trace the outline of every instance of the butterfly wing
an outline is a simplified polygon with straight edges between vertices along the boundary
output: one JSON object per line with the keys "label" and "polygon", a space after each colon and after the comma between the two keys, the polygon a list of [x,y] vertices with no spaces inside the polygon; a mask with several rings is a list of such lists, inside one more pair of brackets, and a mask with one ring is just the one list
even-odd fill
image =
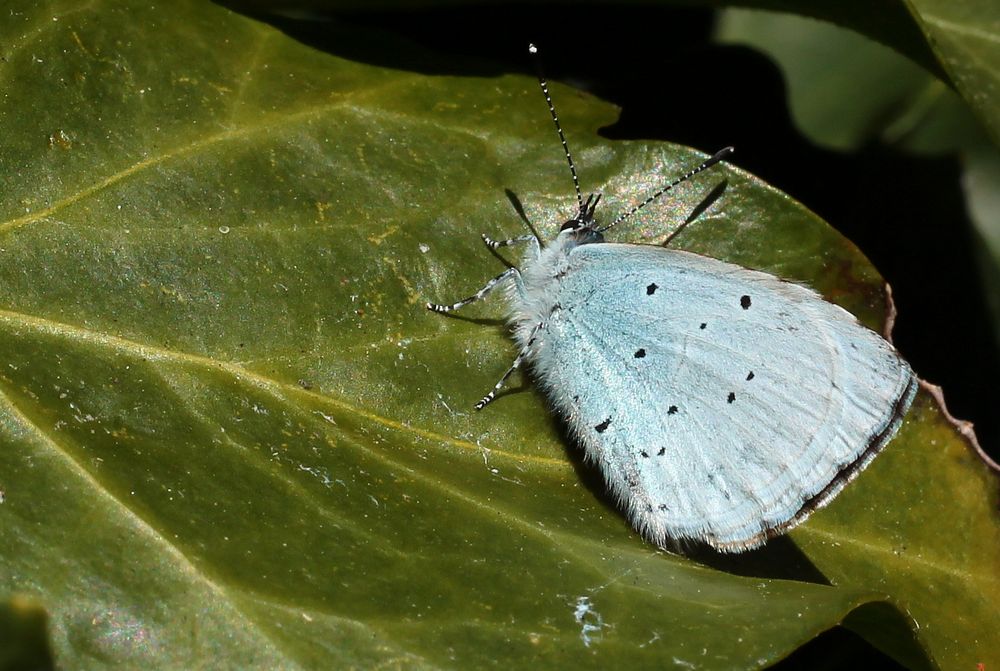
{"label": "butterfly wing", "polygon": [[642,245],[588,244],[573,249],[531,363],[590,460],[596,462],[636,529],[661,546],[669,539],[694,539],[730,552],[752,548],[798,523],[840,491],[895,434],[917,387],[912,370],[889,343],[857,322],[854,316],[807,288],[763,273],[695,254]]}

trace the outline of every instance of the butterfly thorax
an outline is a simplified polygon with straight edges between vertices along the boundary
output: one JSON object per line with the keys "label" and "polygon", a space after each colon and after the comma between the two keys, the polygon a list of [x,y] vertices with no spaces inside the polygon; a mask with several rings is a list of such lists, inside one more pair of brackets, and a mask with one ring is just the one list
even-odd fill
{"label": "butterfly thorax", "polygon": [[536,257],[526,259],[522,269],[523,293],[515,290],[510,293],[512,310],[511,315],[515,339],[534,355],[544,344],[546,325],[555,318],[562,307],[559,302],[560,284],[572,268],[572,253],[575,248],[587,244],[602,243],[604,239],[593,218],[594,207],[599,199],[591,196],[581,207],[577,216],[562,225],[556,238],[542,249]]}

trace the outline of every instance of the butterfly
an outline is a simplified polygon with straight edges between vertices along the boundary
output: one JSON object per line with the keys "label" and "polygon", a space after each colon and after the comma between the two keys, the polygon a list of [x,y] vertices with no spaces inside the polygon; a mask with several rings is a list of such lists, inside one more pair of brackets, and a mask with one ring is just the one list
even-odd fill
{"label": "butterfly", "polygon": [[867,466],[896,433],[916,393],[917,381],[911,368],[890,343],[809,288],[765,273],[693,253],[659,246],[605,242],[603,233],[677,185],[729,157],[733,148],[725,148],[601,228],[594,215],[601,196],[582,197],[575,167],[543,75],[538,78],[576,185],[578,209],[547,245],[531,234],[501,241],[482,236],[492,250],[521,243],[528,247],[522,270],[511,266],[468,298],[450,305],[427,303],[427,309],[445,314],[483,298],[496,288],[506,288],[517,358],[497,384],[475,407],[485,408],[514,372],[526,364],[589,461],[596,466],[632,526],[655,545],[667,548],[692,540],[725,552],[743,552],[793,528],[831,500]]}

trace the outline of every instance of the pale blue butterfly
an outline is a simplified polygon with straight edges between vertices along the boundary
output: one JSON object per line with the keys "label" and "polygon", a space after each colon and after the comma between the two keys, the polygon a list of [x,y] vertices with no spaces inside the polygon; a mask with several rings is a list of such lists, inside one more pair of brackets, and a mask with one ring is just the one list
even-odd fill
{"label": "pale blue butterfly", "polygon": [[599,229],[593,215],[600,197],[582,198],[575,167],[543,76],[538,76],[575,182],[579,211],[546,247],[532,234],[498,242],[482,236],[491,249],[518,243],[529,245],[523,270],[509,268],[472,296],[452,305],[427,304],[430,311],[449,312],[482,298],[499,285],[507,288],[514,335],[519,351],[513,365],[475,408],[488,404],[514,371],[526,361],[590,462],[597,464],[610,490],[637,531],[659,546],[686,539],[706,543],[723,552],[749,550],[797,525],[841,491],[895,435],[917,389],[916,377],[890,343],[808,288],[760,272],[693,253],[645,245],[604,243],[603,233],[688,178],[721,161],[733,151],[728,147]]}

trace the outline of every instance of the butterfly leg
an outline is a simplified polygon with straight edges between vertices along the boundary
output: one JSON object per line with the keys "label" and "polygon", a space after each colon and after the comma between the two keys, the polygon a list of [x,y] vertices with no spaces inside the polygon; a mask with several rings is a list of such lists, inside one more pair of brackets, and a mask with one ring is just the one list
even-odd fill
{"label": "butterfly leg", "polygon": [[480,410],[494,400],[497,392],[501,389],[512,374],[519,369],[531,348],[534,343],[534,336],[542,325],[540,322],[533,328],[527,344],[519,353],[510,367],[504,374],[491,391],[474,405],[476,410]]}
{"label": "butterfly leg", "polygon": [[517,288],[518,292],[523,294],[523,286],[520,274],[517,268],[508,268],[504,272],[488,281],[482,288],[473,295],[451,305],[444,305],[427,302],[426,308],[434,312],[445,313],[458,309],[483,298],[488,294],[497,286],[510,280],[514,281]]}

